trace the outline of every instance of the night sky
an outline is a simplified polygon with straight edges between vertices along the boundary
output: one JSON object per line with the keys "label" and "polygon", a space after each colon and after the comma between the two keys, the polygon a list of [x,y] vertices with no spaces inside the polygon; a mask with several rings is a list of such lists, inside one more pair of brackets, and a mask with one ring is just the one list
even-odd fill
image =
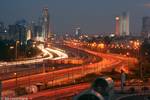
{"label": "night sky", "polygon": [[122,12],[127,11],[130,13],[130,31],[135,33],[141,31],[142,19],[143,16],[150,16],[150,1],[148,0],[0,0],[0,21],[4,22],[6,24],[13,24],[16,20],[25,19],[29,22],[33,21],[31,20],[37,21],[37,19],[41,16],[43,7],[48,7],[49,9],[50,18],[51,26],[51,30],[57,32],[72,32],[72,29],[77,26],[81,26],[82,32],[91,33],[114,32],[115,19],[115,16],[120,15]]}

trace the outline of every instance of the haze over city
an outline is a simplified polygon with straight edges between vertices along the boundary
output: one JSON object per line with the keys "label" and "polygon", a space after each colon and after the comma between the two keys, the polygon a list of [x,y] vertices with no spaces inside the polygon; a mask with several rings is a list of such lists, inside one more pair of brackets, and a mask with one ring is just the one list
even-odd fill
{"label": "haze over city", "polygon": [[150,14],[150,2],[147,0],[35,0],[6,0],[1,0],[0,7],[1,16],[0,17],[0,21],[2,21],[6,24],[13,24],[16,20],[20,19],[24,19],[28,21],[29,23],[32,21],[37,21],[38,19],[41,15],[41,9],[45,6],[49,8],[50,19],[51,27],[51,31],[58,33],[67,32],[72,32],[73,27],[77,26],[81,27],[82,31],[86,33],[93,33],[114,32],[115,30],[114,23],[115,25],[115,16],[119,15],[123,12],[125,11],[130,13],[130,32],[134,33],[138,33],[141,32],[142,18],[144,16],[149,16]]}
{"label": "haze over city", "polygon": [[150,1],[146,0],[70,0],[1,0],[0,3],[0,75],[0,100],[150,100]]}

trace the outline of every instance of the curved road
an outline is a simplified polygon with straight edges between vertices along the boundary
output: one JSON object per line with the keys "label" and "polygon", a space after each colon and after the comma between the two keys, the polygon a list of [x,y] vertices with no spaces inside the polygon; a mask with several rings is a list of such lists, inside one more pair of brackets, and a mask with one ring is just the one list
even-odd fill
{"label": "curved road", "polygon": [[[45,73],[34,75],[18,78],[17,79],[17,85],[16,83],[16,79],[13,79],[5,81],[2,82],[3,86],[3,90],[14,89],[16,87],[21,86],[25,86],[35,84],[40,82],[43,83],[48,83],[49,86],[53,86],[63,84],[69,83],[69,82],[86,75],[92,73],[99,73],[103,71],[105,69],[109,70],[114,67],[117,66],[118,66],[118,68],[122,66],[126,66],[129,60],[129,58],[131,63],[135,62],[135,60],[134,58],[130,58],[122,56],[118,55],[111,54],[107,54],[99,53],[92,51],[81,48],[79,49],[82,50],[86,52],[103,58],[103,60],[99,62],[89,64],[80,66],[78,67],[69,68],[60,70],[58,70],[51,72]],[[32,95],[28,95],[27,97],[32,98]],[[38,92],[36,96],[37,98],[38,96]],[[76,47],[73,48],[76,49]]]}

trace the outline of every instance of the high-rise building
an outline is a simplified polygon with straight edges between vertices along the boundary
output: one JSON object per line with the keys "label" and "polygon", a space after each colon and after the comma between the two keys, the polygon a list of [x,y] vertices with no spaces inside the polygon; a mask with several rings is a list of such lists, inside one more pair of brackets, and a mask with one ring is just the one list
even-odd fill
{"label": "high-rise building", "polygon": [[5,29],[4,24],[3,22],[0,22],[0,32],[4,32]]}
{"label": "high-rise building", "polygon": [[115,19],[116,21],[115,25],[116,23],[115,28],[115,34],[116,36],[120,36],[120,17],[118,15]]}
{"label": "high-rise building", "polygon": [[122,16],[120,18],[120,35],[123,36],[129,36],[130,35],[129,28],[129,13],[125,12],[123,12]]}
{"label": "high-rise building", "polygon": [[27,24],[26,20],[22,19],[23,20],[20,20],[16,22],[17,34],[19,35],[19,39],[20,43],[26,44],[27,40]]}
{"label": "high-rise building", "polygon": [[75,35],[74,33],[75,38],[78,38],[78,40],[81,35],[81,28],[80,27],[76,27],[75,30]]}
{"label": "high-rise building", "polygon": [[0,39],[8,39],[9,38],[7,30],[5,27],[3,22],[0,22]]}
{"label": "high-rise building", "polygon": [[130,35],[129,26],[129,13],[125,12],[122,12],[124,13],[120,16],[117,16],[115,19],[116,24],[115,28],[115,32],[116,36],[129,36]]}
{"label": "high-rise building", "polygon": [[75,34],[76,36],[80,36],[81,35],[81,31],[80,27],[77,27],[75,30]]}
{"label": "high-rise building", "polygon": [[20,41],[20,43],[25,44],[26,44],[27,40],[27,22],[24,20],[20,20],[18,21],[13,25],[9,25],[9,30],[8,31],[10,38],[10,39],[18,41]]}
{"label": "high-rise building", "polygon": [[43,41],[42,32],[42,26],[38,25],[35,25],[34,28],[34,33],[36,42],[37,41]]}
{"label": "high-rise building", "polygon": [[9,37],[11,37],[8,39],[13,40],[17,40],[19,37],[18,33],[17,35],[17,30],[16,25],[9,25],[8,28]]}
{"label": "high-rise building", "polygon": [[145,38],[146,38],[150,37],[150,17],[146,16],[147,17],[143,17],[142,26],[142,31],[141,35]]}
{"label": "high-rise building", "polygon": [[29,25],[28,29],[30,29],[31,33],[31,39],[34,40],[36,36],[34,31],[35,23],[33,20]]}
{"label": "high-rise building", "polygon": [[26,38],[27,42],[29,40],[31,40],[32,32],[30,26],[27,30],[27,34]]}
{"label": "high-rise building", "polygon": [[42,36],[44,40],[48,40],[50,37],[50,32],[49,29],[50,31],[49,27],[50,29],[49,25],[50,27],[49,21],[49,17],[48,8],[46,6],[44,9],[43,7],[43,11],[42,20],[43,18],[42,27]]}

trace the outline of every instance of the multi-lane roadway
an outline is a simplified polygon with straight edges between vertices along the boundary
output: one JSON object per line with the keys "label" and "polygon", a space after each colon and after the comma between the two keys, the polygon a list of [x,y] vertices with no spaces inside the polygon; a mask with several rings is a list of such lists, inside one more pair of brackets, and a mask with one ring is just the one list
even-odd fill
{"label": "multi-lane roadway", "polygon": [[41,68],[43,65],[44,62],[45,64],[45,60],[55,60],[64,59],[68,58],[68,55],[60,49],[56,48],[50,49],[52,48],[44,48],[44,47],[41,43],[41,45],[36,46],[42,51],[42,56],[40,55],[37,56],[32,58],[19,61],[5,62],[1,62],[0,65],[0,79],[3,80],[15,77],[17,76],[12,75],[15,73],[18,73],[17,77],[18,77],[20,76],[19,74],[20,73],[21,73],[24,75],[21,75],[21,76],[25,76],[25,74],[22,73],[27,73],[25,71],[31,72],[30,73],[30,75],[32,70],[33,72],[36,71],[37,73],[41,71],[39,70],[43,69]]}
{"label": "multi-lane roadway", "polygon": [[[2,82],[3,84],[3,90],[14,89],[14,87],[32,85],[40,82],[43,83],[48,83],[49,86],[53,86],[58,85],[65,84],[75,80],[76,79],[84,76],[91,73],[99,73],[103,71],[104,70],[110,70],[115,67],[117,67],[117,69],[122,68],[124,67],[122,66],[127,66],[129,62],[130,63],[134,63],[136,60],[135,58],[131,58],[118,55],[111,54],[107,54],[99,53],[82,48],[78,48],[74,46],[68,45],[66,46],[68,46],[75,49],[79,49],[85,52],[89,53],[93,55],[98,56],[103,58],[103,60],[98,62],[86,64],[87,65],[83,65],[76,67],[69,68],[65,69],[57,70],[50,72],[34,75],[27,76],[23,77],[17,78],[17,85],[16,83],[16,79],[7,80]],[[37,98],[39,95],[38,94],[33,97],[31,96],[33,95],[29,95],[26,97]],[[48,93],[46,96],[50,96]],[[54,92],[56,92],[55,89]]]}
{"label": "multi-lane roadway", "polygon": [[[38,46],[37,46],[43,53],[43,55],[41,56],[34,57],[34,59],[29,59],[21,61],[6,62],[2,62],[0,63],[0,67],[1,69],[4,65],[4,67],[7,66],[7,67],[10,66],[18,65],[25,64],[37,63],[42,62],[45,60],[49,59],[53,60],[57,59],[61,59],[68,58],[68,55],[65,53],[61,51],[59,50],[61,49],[54,48],[56,49],[44,48],[44,46],[42,44]],[[53,57],[53,54],[51,53],[55,53],[57,56],[58,57]]]}

